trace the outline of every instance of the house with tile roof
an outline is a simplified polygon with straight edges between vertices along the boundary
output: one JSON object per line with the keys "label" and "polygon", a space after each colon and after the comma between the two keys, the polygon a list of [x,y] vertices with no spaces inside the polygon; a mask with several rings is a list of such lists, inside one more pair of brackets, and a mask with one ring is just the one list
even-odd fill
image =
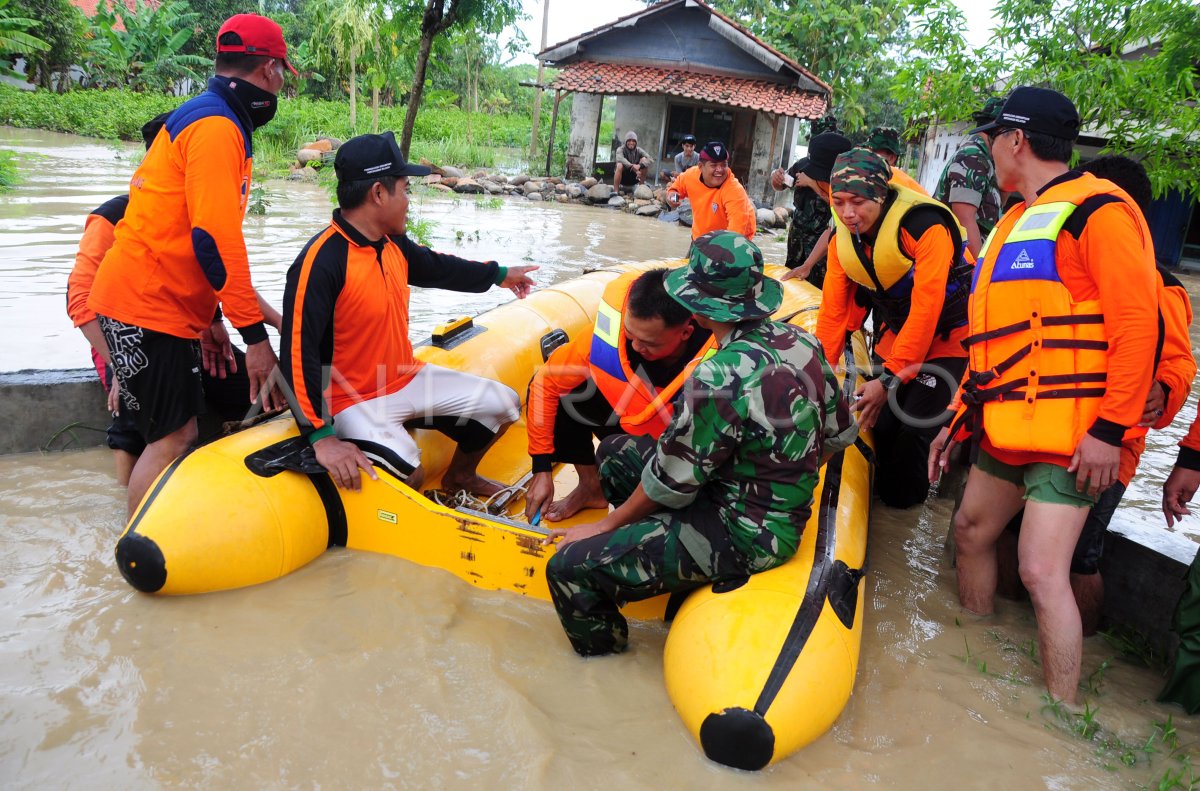
{"label": "house with tile roof", "polygon": [[[684,135],[694,134],[701,146],[712,139],[724,142],[731,152],[731,169],[755,200],[774,202],[768,176],[775,167],[788,164],[802,121],[823,117],[830,103],[831,87],[814,74],[751,34],[748,30],[700,0],[666,0],[539,52],[539,61],[560,70],[550,85],[558,100],[571,93],[571,129],[567,152],[567,177],[580,178],[594,173],[599,163],[610,161],[626,131],[636,131],[640,144],[652,157],[657,175],[668,176]],[[615,101],[615,130],[613,139],[598,140],[604,101]]]}

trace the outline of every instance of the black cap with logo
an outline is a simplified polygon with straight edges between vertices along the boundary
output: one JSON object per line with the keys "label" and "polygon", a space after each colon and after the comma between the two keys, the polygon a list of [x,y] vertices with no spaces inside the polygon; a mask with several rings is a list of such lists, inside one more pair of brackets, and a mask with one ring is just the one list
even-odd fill
{"label": "black cap with logo", "polygon": [[723,143],[718,141],[712,141],[705,144],[702,148],[699,156],[702,161],[717,162],[727,162],[729,157],[727,149]]}
{"label": "black cap with logo", "polygon": [[343,182],[386,177],[424,176],[432,172],[430,167],[408,163],[401,152],[392,131],[381,134],[368,134],[355,137],[345,142],[337,151],[334,166],[338,181]]}
{"label": "black cap with logo", "polygon": [[998,129],[1019,129],[1048,135],[1056,138],[1074,141],[1079,135],[1081,123],[1080,117],[1073,103],[1065,95],[1050,89],[1028,86],[1024,86],[1015,89],[1009,96],[995,120],[971,130],[971,133],[988,132]]}
{"label": "black cap with logo", "polygon": [[835,132],[823,132],[812,137],[808,146],[808,155],[800,160],[794,169],[798,172],[803,173],[818,182],[829,182],[833,166],[837,156],[853,148],[851,141],[844,136]]}

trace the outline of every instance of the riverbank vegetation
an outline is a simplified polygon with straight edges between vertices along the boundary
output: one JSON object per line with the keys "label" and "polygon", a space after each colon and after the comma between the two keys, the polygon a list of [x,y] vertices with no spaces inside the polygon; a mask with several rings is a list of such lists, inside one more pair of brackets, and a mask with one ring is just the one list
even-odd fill
{"label": "riverbank vegetation", "polygon": [[9,151],[0,150],[0,193],[6,192],[18,183],[18,174],[16,162],[16,153]]}
{"label": "riverbank vegetation", "polygon": [[[100,90],[75,90],[60,94],[50,91],[28,92],[0,85],[0,124],[57,131],[102,138],[141,141],[140,128],[146,121],[181,104],[186,98],[124,89]],[[411,155],[441,164],[519,170],[525,167],[530,125],[529,116],[516,113],[473,113],[448,102],[425,107],[416,119]],[[299,146],[324,135],[344,140],[355,134],[344,101],[298,97],[281,101],[276,118],[254,135],[257,177],[286,176]],[[405,107],[385,106],[379,109],[378,129],[401,130]],[[568,131],[568,118],[560,113],[556,144],[559,164],[564,154]],[[549,115],[542,117],[542,136],[549,138]],[[359,113],[370,114],[369,105],[360,100]]]}
{"label": "riverbank vegetation", "polygon": [[[902,127],[913,140],[927,127],[968,120],[984,99],[1017,84],[1045,84],[1065,91],[1081,110],[1086,131],[1108,138],[1108,150],[1142,158],[1159,195],[1171,188],[1200,195],[1200,111],[1200,6],[1188,0],[995,0],[991,37],[979,47],[967,42],[965,17],[954,0],[710,0],[711,4],[829,84],[842,128],[858,140],[875,124]],[[300,78],[289,82],[280,120],[263,130],[262,153],[293,148],[315,135],[340,137],[380,129],[395,129],[409,153],[457,165],[495,167],[497,147],[529,148],[537,67],[510,65],[515,54],[533,49],[514,24],[523,16],[522,0],[260,0],[256,9],[280,22]],[[102,5],[88,20],[67,0],[0,0],[0,62],[24,58],[28,80],[44,90],[115,88],[145,95],[198,92],[209,72],[216,29],[228,15],[247,10],[241,0],[142,0]],[[106,114],[117,117],[71,128],[58,119],[70,106],[7,113],[0,122],[47,124],[47,128],[83,131],[99,124],[98,135],[129,137],[146,116],[143,108],[118,95]],[[560,105],[561,130],[555,139],[556,172],[564,159],[571,98]],[[549,130],[549,101],[539,120],[533,167],[543,161]],[[569,3],[557,0],[552,13],[569,13]]]}

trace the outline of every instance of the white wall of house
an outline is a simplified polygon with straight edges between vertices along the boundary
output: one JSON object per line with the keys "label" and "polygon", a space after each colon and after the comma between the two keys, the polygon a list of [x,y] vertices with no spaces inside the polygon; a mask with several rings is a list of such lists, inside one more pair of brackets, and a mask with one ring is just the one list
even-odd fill
{"label": "white wall of house", "polygon": [[590,175],[595,161],[598,128],[603,96],[599,94],[574,93],[571,104],[571,121],[566,158],[567,177],[577,179],[581,179]]}

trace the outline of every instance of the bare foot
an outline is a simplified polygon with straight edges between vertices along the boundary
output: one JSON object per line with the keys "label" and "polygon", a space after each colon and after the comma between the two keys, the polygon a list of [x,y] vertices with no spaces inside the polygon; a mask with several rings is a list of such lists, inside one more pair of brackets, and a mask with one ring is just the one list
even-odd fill
{"label": "bare foot", "polygon": [[481,476],[477,474],[459,477],[446,474],[442,480],[442,488],[451,491],[464,490],[478,497],[488,498],[509,487],[501,483]]}
{"label": "bare foot", "polygon": [[607,508],[609,503],[598,488],[592,489],[579,485],[564,498],[555,502],[547,508],[544,516],[546,520],[555,522],[569,518],[585,508]]}

